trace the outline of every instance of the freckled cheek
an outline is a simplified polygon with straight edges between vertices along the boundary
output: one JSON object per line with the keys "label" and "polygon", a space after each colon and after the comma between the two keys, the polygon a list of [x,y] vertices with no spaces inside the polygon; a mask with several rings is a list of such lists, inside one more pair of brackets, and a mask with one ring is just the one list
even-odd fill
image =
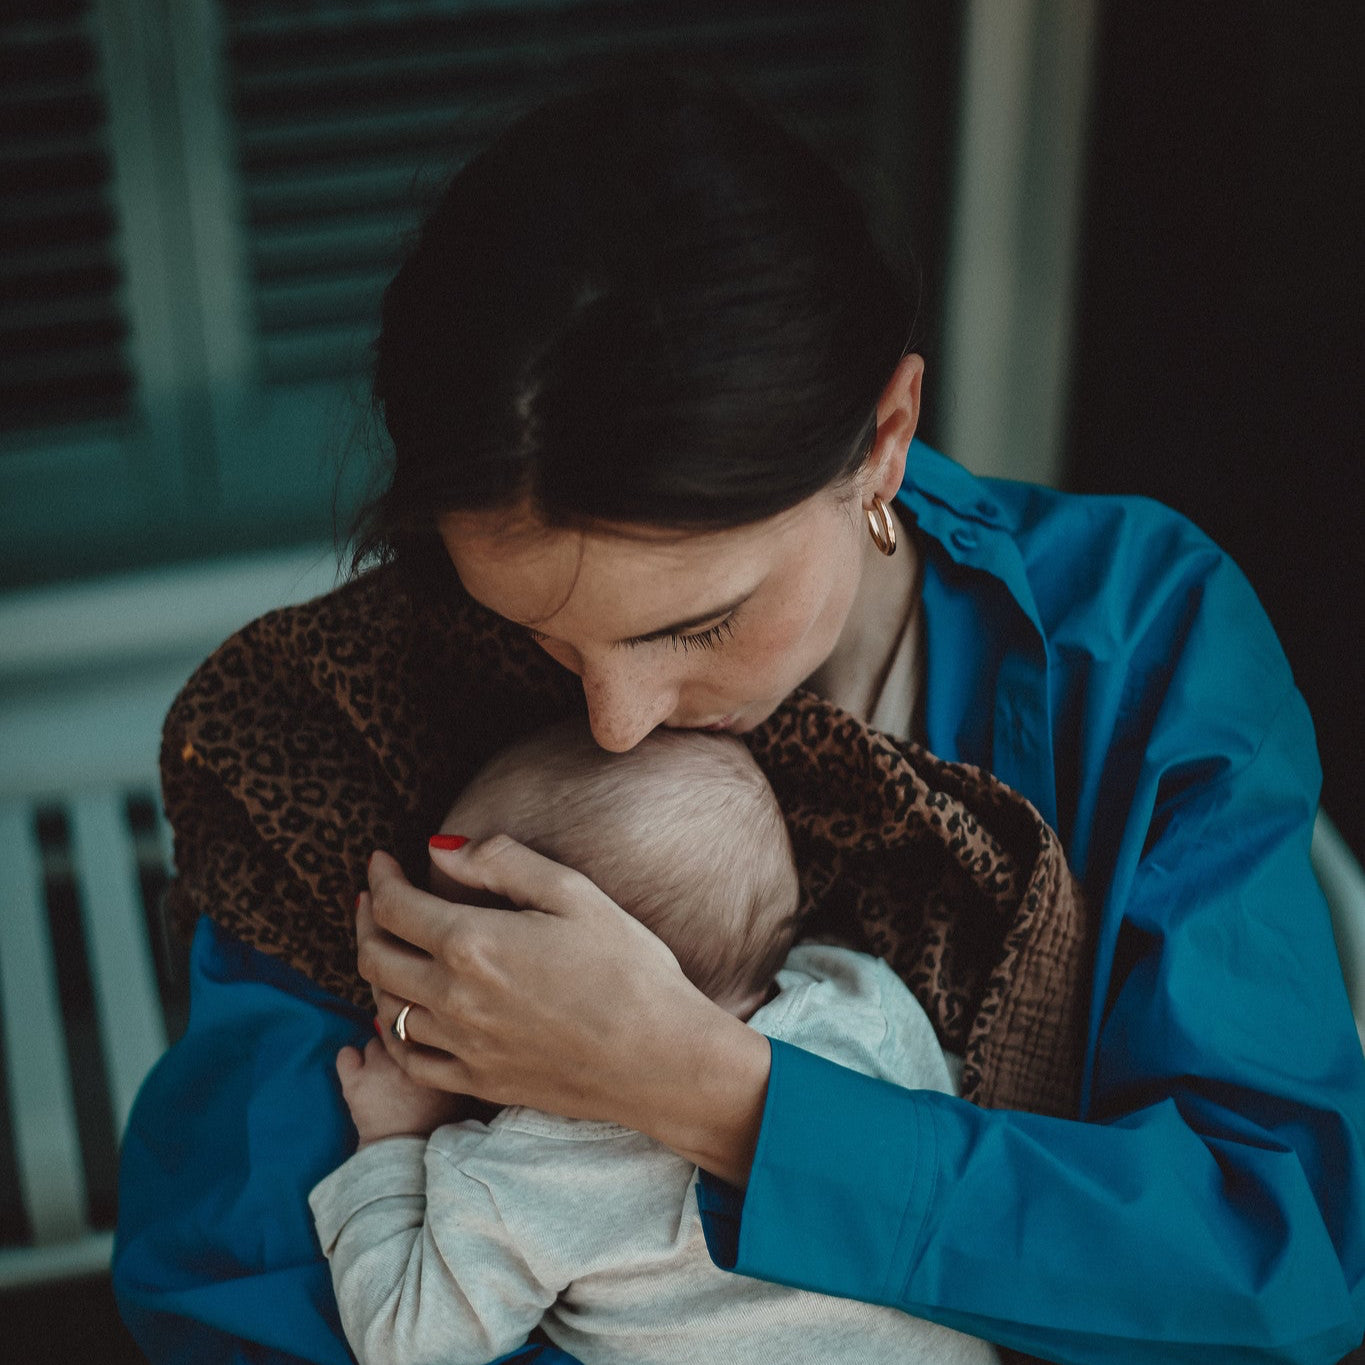
{"label": "freckled cheek", "polygon": [[811,647],[806,637],[811,623],[805,616],[768,618],[761,629],[756,628],[745,639],[743,649],[726,658],[714,677],[719,686],[731,685],[736,692],[765,697],[788,689],[811,670],[805,666],[804,657]]}
{"label": "freckled cheek", "polygon": [[770,617],[762,645],[771,656],[803,654],[810,649],[823,643],[825,635],[829,633],[833,616],[826,603],[819,604],[799,599],[788,604],[785,610]]}

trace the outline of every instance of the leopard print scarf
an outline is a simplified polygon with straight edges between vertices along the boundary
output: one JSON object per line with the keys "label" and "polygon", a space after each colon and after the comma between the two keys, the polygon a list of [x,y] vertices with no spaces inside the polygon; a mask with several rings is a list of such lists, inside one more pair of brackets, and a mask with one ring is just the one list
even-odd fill
{"label": "leopard print scarf", "polygon": [[[392,569],[378,569],[311,603],[268,614],[227,641],[191,678],[166,719],[162,756],[163,793],[175,840],[176,871],[167,904],[183,932],[205,913],[237,937],[299,969],[325,989],[363,1006],[369,990],[356,973],[353,907],[373,848],[390,849],[414,879],[425,874],[425,841],[462,785],[499,747],[545,724],[583,710],[578,684],[515,629],[454,591],[435,604],[410,605]],[[928,1012],[945,1047],[964,1055],[962,1096],[981,1105],[1073,1117],[1077,1111],[1091,958],[1085,905],[1055,835],[1026,801],[977,769],[938,760],[914,744],[891,740],[812,694],[799,693],[747,739],[783,804],[801,873],[806,930],[882,956],[903,977]]]}

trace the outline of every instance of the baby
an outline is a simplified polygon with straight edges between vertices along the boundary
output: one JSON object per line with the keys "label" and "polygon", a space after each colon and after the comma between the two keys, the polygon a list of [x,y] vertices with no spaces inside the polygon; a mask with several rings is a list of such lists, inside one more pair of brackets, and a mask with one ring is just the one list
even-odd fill
{"label": "baby", "polygon": [[[651,1139],[615,1124],[569,1119],[524,1108],[504,1108],[488,1121],[440,1122],[450,1101],[412,1083],[377,1042],[337,1058],[344,1093],[361,1138],[358,1153],[313,1189],[310,1200],[348,1339],[362,1365],[427,1361],[481,1365],[519,1346],[535,1327],[586,1365],[709,1362],[987,1362],[997,1360],[990,1345],[894,1310],[771,1284],[718,1269],[707,1253],[695,1195],[696,1168]],[[658,730],[624,755],[600,751],[585,728],[574,723],[533,736],[497,756],[464,790],[442,827],[476,838],[502,832],[583,873],[666,942],[695,986],[760,1031],[902,1086],[950,1091],[949,1074],[930,1022],[885,963],[841,948],[793,943],[799,891],[788,837],[774,794],[746,749],[729,735]]]}

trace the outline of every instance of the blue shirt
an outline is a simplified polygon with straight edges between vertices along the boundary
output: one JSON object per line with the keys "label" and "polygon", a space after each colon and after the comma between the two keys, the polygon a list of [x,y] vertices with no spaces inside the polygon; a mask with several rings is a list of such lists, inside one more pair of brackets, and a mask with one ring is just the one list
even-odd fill
{"label": "blue shirt", "polygon": [[[1320,779],[1310,720],[1270,626],[1241,572],[1186,520],[1147,500],[1083,497],[973,476],[914,442],[899,505],[920,534],[927,655],[925,722],[931,751],[987,767],[1028,797],[1055,827],[1100,916],[1080,1123],[979,1108],[937,1093],[896,1090],[777,1042],[751,1181],[743,1194],[704,1175],[699,1190],[709,1245],[719,1263],[775,1281],[886,1304],[1048,1358],[1067,1361],[1336,1362],[1365,1333],[1365,1067],[1308,853]],[[306,1191],[346,1155],[354,1139],[332,1076],[334,1050],[367,1037],[368,1020],[205,922],[195,938],[190,1028],[147,1081],[125,1137],[114,1285],[126,1320],[153,1361],[348,1360],[309,1216]],[[530,1347],[516,1358],[544,1365],[569,1359],[551,1347]]]}

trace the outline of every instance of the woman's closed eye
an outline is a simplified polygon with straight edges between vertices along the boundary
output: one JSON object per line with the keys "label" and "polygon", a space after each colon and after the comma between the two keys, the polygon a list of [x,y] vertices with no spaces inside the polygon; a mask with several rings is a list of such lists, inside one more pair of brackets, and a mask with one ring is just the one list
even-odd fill
{"label": "woman's closed eye", "polygon": [[[731,616],[718,623],[701,631],[689,633],[675,633],[660,637],[669,642],[672,647],[686,652],[692,648],[709,650],[715,648],[733,635],[735,619]],[[641,642],[632,641],[627,643],[633,647]]]}
{"label": "woman's closed eye", "polygon": [[[621,642],[625,647],[634,648],[657,642],[667,642],[673,649],[681,649],[684,653],[692,649],[715,649],[734,634],[734,612],[722,620],[704,630],[689,632],[667,632],[628,639]],[[550,641],[550,637],[530,626],[524,626],[527,633],[534,642],[544,644]]]}

